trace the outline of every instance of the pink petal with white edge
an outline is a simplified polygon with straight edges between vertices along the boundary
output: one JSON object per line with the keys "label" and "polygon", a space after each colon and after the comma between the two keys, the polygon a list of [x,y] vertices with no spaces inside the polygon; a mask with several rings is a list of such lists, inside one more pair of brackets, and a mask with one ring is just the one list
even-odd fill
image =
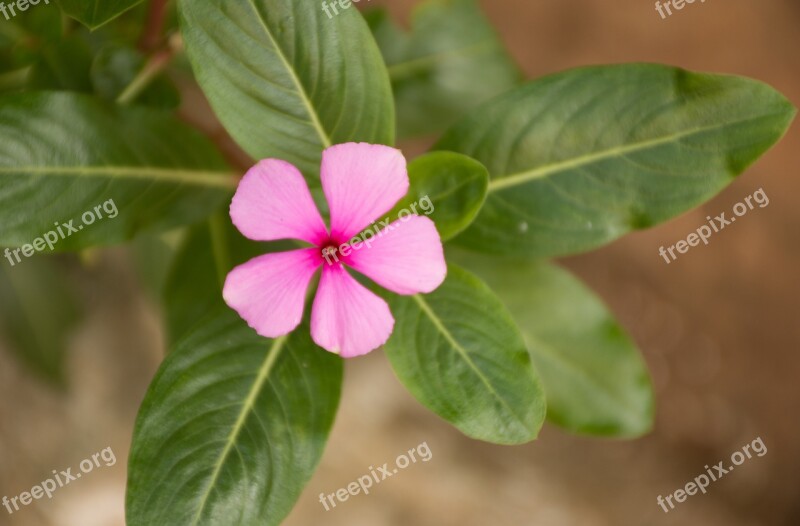
{"label": "pink petal with white edge", "polygon": [[329,205],[331,220],[331,236],[343,242],[353,237],[387,212],[408,192],[409,184],[405,158],[399,150],[387,146],[364,143],[344,143],[327,148],[322,154],[321,179],[323,189]]}
{"label": "pink petal with white edge", "polygon": [[223,296],[227,304],[237,312],[261,336],[273,338],[287,334],[296,328],[301,321],[306,294],[310,280],[321,261],[318,248],[311,248],[262,255],[234,268],[227,276],[223,289]]}
{"label": "pink petal with white edge", "polygon": [[278,159],[267,159],[261,161],[248,171],[239,183],[230,207],[230,213],[232,221],[244,236],[256,241],[270,241],[284,239],[299,239],[314,244],[318,244],[327,237],[327,228],[313,200],[307,185],[300,171],[291,164]]}
{"label": "pink petal with white edge", "polygon": [[404,217],[391,224],[374,237],[368,238],[364,243],[351,245],[352,251],[347,258],[347,264],[368,277],[383,287],[401,295],[432,292],[444,281],[447,271],[441,240],[434,224],[429,218],[414,215]]}
{"label": "pink petal with white edge", "polygon": [[311,334],[314,341],[325,349],[346,358],[364,355],[382,345],[387,341],[394,327],[394,319],[386,302],[368,290],[354,279],[341,265],[330,265],[324,264],[319,286],[312,308],[311,319]]}

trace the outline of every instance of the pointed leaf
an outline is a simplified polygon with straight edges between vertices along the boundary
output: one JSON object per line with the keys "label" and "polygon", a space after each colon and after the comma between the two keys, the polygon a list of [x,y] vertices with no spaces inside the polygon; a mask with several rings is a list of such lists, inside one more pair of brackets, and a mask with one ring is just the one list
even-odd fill
{"label": "pointed leaf", "polygon": [[487,202],[473,225],[456,240],[460,245],[477,251],[546,257],[583,252],[606,244],[633,230],[649,227],[674,217],[713,197],[782,137],[797,111],[784,96],[763,83],[739,77],[694,73],[671,67],[641,63],[576,69],[537,80],[489,102],[449,131],[436,148],[460,152],[482,161],[491,174]]}
{"label": "pointed leaf", "polygon": [[648,371],[634,343],[603,303],[581,282],[557,266],[545,262],[499,259],[470,254],[459,258],[488,283],[510,311],[521,330],[543,382],[547,399],[547,420],[571,431],[584,434],[620,437],[640,436],[652,428],[654,416],[654,395]]}
{"label": "pointed leaf", "polygon": [[[196,132],[165,113],[145,108],[116,106],[76,93],[31,93],[2,97],[0,103],[0,246],[24,246],[50,233],[58,238],[53,247],[56,252],[125,241],[141,231],[159,231],[196,221],[206,216],[229,196],[235,185],[235,179],[212,144]],[[59,226],[71,222],[74,230]]]}
{"label": "pointed leaf", "polygon": [[130,458],[126,506],[126,521],[129,526],[233,524],[244,526],[270,526],[279,524],[291,509],[320,460],[339,401],[343,360],[315,346],[304,326],[289,336],[271,341],[258,336],[234,312],[222,307],[179,342],[161,367],[149,389],[137,419]]}
{"label": "pointed leaf", "polygon": [[273,157],[292,162],[313,181],[317,178],[322,150],[332,144],[353,141],[392,144],[394,133],[394,114],[391,88],[382,58],[365,22],[355,7],[328,18],[318,2],[302,0],[180,0],[182,30],[190,59],[199,82],[221,121],[241,147],[255,159]]}
{"label": "pointed leaf", "polygon": [[544,394],[521,335],[505,308],[488,287],[471,274],[450,264],[446,281],[432,294],[407,297],[385,294],[397,322],[393,334],[385,346],[387,355],[399,379],[420,402],[472,438],[500,444],[520,444],[536,438],[545,416]]}

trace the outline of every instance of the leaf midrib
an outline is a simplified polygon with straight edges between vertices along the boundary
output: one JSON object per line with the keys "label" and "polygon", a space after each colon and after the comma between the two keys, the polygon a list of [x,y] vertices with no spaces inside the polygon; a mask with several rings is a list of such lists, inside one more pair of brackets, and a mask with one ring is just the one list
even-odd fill
{"label": "leaf midrib", "polygon": [[528,427],[523,419],[519,417],[515,411],[509,406],[507,402],[493,387],[489,381],[471,359],[468,353],[455,338],[450,332],[438,316],[421,296],[417,294],[412,296],[422,310],[431,321],[439,332],[443,335],[448,342],[462,357],[467,364],[486,386],[492,396],[501,402],[501,403],[511,415],[527,429]]}
{"label": "leaf midrib", "polygon": [[311,123],[318,135],[324,147],[327,148],[332,145],[332,141],[322,125],[316,110],[312,104],[303,86],[279,44],[255,4],[255,0],[248,0],[248,4],[250,5],[269,40],[296,88],[297,92],[311,119]]}
{"label": "leaf midrib", "polygon": [[128,166],[17,166],[9,167],[0,167],[0,177],[7,175],[16,175],[23,173],[34,175],[54,176],[99,177],[129,179],[136,179],[155,180],[159,182],[169,182],[211,187],[228,188],[236,188],[237,182],[232,173],[210,171]]}
{"label": "leaf midrib", "polygon": [[200,501],[197,513],[192,522],[193,526],[198,525],[206,506],[209,497],[215,485],[228,456],[231,452],[246,421],[253,408],[258,397],[285,344],[287,336],[283,336],[274,340],[261,366],[251,389],[243,404],[233,428],[219,457],[206,489]]}
{"label": "leaf midrib", "polygon": [[581,167],[599,161],[639,151],[645,150],[694,135],[728,127],[758,119],[779,115],[782,113],[773,113],[704,127],[700,127],[654,139],[611,148],[579,156],[575,158],[537,167],[533,169],[501,177],[490,181],[488,189],[489,195],[493,192],[520,185],[533,180],[547,177],[553,174],[567,170]]}

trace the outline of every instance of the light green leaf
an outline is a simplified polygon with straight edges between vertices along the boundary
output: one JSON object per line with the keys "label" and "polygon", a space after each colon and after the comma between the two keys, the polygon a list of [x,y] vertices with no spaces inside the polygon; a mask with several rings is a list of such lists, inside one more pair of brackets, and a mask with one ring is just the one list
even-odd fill
{"label": "light green leaf", "polygon": [[126,11],[131,8],[142,2],[144,0],[58,0],[58,2],[65,13],[74,18],[93,30],[112,20]]}
{"label": "light green leaf", "polygon": [[536,438],[545,416],[545,400],[539,379],[518,329],[502,304],[486,285],[469,273],[450,264],[446,281],[432,294],[407,297],[384,293],[396,320],[394,332],[385,346],[387,355],[399,379],[420,402],[472,438],[500,444],[520,444]]}
{"label": "light green leaf", "polygon": [[274,157],[292,162],[314,183],[317,178],[322,149],[332,144],[353,141],[393,144],[394,114],[390,82],[379,51],[365,23],[355,8],[345,10],[329,19],[318,2],[299,0],[180,0],[181,23],[188,53],[198,80],[219,118],[240,146],[255,159]]}
{"label": "light green leaf", "polygon": [[[141,231],[159,231],[202,219],[229,197],[235,185],[235,179],[212,144],[196,132],[164,113],[144,108],[125,108],[103,103],[87,96],[71,93],[33,93],[3,97],[0,101],[0,246],[23,246],[53,231],[58,237],[54,250],[73,250],[95,245],[125,241]],[[71,221],[76,232],[58,226]]]}
{"label": "light green leaf", "polygon": [[489,195],[479,217],[456,241],[463,246],[477,251],[546,257],[577,253],[598,247],[636,229],[646,228],[676,216],[710,199],[782,137],[797,111],[780,93],[757,81],[737,77],[694,73],[661,65],[631,64],[577,69],[540,79],[490,102],[449,131],[436,148],[461,152],[481,161],[490,171]]}
{"label": "light green leaf", "polygon": [[622,437],[640,436],[652,428],[654,416],[654,396],[648,371],[635,345],[603,303],[577,279],[558,267],[545,262],[512,260],[460,254],[457,258],[482,277],[508,308],[521,330],[543,382],[547,399],[547,420],[571,431],[583,434]]}
{"label": "light green leaf", "polygon": [[481,10],[476,0],[427,0],[414,9],[411,22],[412,30],[408,35],[394,24],[384,9],[370,10],[365,15],[387,63],[395,96],[398,119],[398,133],[402,137],[440,132],[481,103],[514,87],[522,80],[522,76],[491,24]]}
{"label": "light green leaf", "polygon": [[466,156],[450,152],[433,152],[414,159],[408,166],[410,185],[409,192],[393,209],[388,215],[393,221],[403,209],[428,216],[433,220],[443,241],[450,239],[466,228],[476,217],[485,199],[488,182],[488,173],[485,167],[478,162]]}
{"label": "light green leaf", "polygon": [[184,339],[179,342],[162,365],[148,391],[137,419],[128,468],[126,519],[128,526],[177,525],[210,525],[275,526],[288,514],[320,460],[339,403],[342,375],[342,359],[313,345],[306,326],[287,336],[272,341],[258,336],[229,308],[216,309]]}

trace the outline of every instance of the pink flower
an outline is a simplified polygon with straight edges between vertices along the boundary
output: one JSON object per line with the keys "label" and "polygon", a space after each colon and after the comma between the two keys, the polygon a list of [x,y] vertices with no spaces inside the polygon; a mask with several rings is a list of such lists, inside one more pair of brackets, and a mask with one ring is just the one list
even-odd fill
{"label": "pink flower", "polygon": [[292,164],[276,159],[263,160],[248,171],[239,184],[230,208],[232,221],[244,236],[257,241],[296,239],[311,243],[314,247],[259,256],[235,268],[228,274],[223,291],[224,300],[260,335],[273,338],[290,333],[301,321],[306,294],[312,278],[320,266],[322,273],[311,313],[311,336],[319,346],[345,357],[363,355],[385,343],[393,330],[394,320],[387,303],[355,280],[345,268],[345,264],[385,288],[402,295],[431,292],[444,281],[446,269],[440,237],[432,221],[428,217],[407,216],[391,224],[364,244],[351,251],[339,251],[338,247],[350,241],[388,211],[408,192],[409,184],[405,159],[399,150],[385,146],[362,143],[348,143],[332,146],[323,152],[321,170],[322,187],[329,206],[331,223],[329,231],[313,201],[302,175]]}

